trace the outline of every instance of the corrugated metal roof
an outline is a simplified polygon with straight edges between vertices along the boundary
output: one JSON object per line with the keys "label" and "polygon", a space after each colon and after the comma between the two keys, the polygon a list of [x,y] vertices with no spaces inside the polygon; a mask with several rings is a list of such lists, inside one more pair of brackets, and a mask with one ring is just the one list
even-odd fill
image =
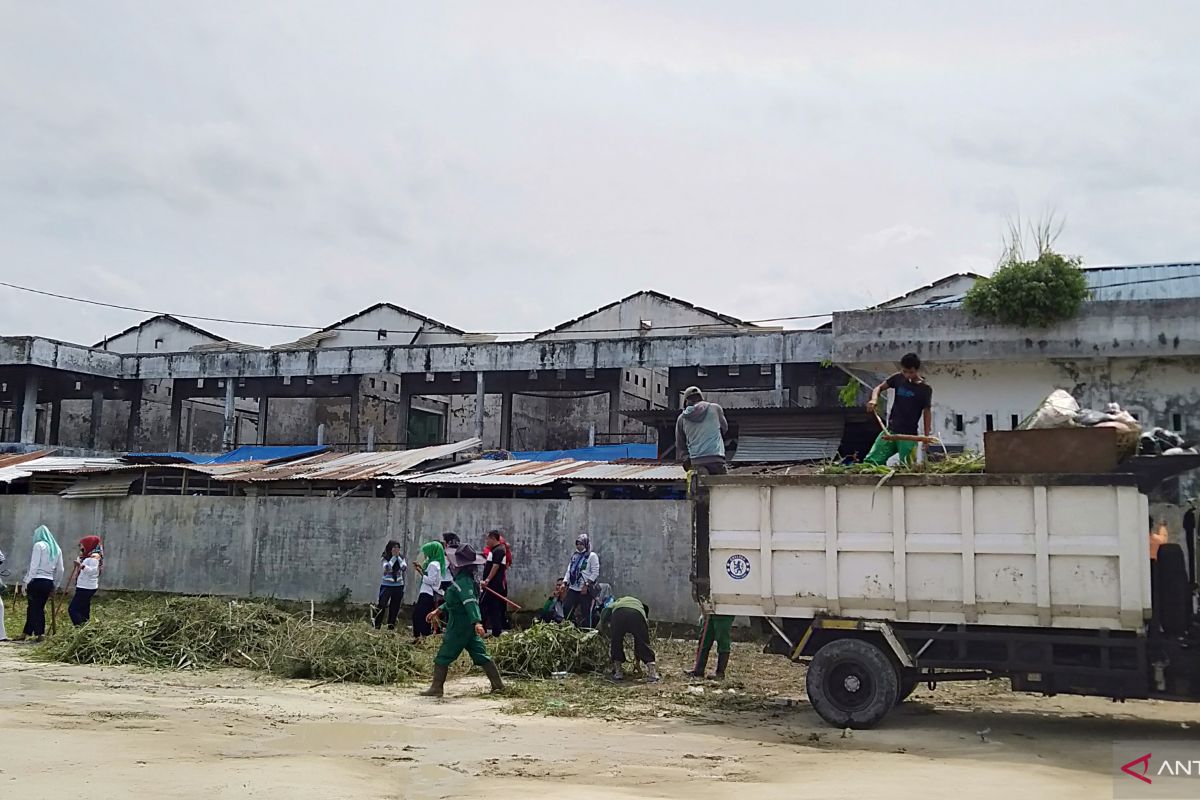
{"label": "corrugated metal roof", "polygon": [[836,438],[739,436],[737,449],[731,460],[735,464],[758,463],[782,463],[826,460],[836,455],[839,449],[841,439],[840,435]]}
{"label": "corrugated metal roof", "polygon": [[460,442],[402,451],[368,452],[342,455],[326,453],[295,461],[252,470],[243,470],[224,476],[222,480],[257,482],[300,480],[327,481],[351,481],[381,479],[399,476],[414,469],[427,462],[445,459],[473,449],[480,448],[482,443],[479,439],[469,439]]}
{"label": "corrugated metal roof", "polygon": [[1200,263],[1169,263],[1159,264],[1090,268],[1083,269],[1095,300],[1150,300],[1200,298]]}
{"label": "corrugated metal roof", "polygon": [[571,458],[548,462],[519,460],[479,460],[449,467],[445,469],[396,479],[396,483],[423,485],[451,485],[533,487],[550,485],[558,481],[579,482],[615,482],[632,483],[684,481],[686,477],[683,468],[677,464],[622,462],[576,461]]}
{"label": "corrugated metal roof", "polygon": [[65,499],[89,499],[111,497],[123,497],[128,495],[132,484],[138,479],[138,474],[130,471],[116,473],[110,473],[83,478],[64,490],[59,494]]}
{"label": "corrugated metal roof", "polygon": [[47,456],[8,467],[0,468],[0,482],[7,483],[28,477],[38,472],[55,472],[78,473],[92,471],[108,471],[125,467],[117,458],[71,457]]}
{"label": "corrugated metal roof", "polygon": [[[1091,292],[1090,299],[1098,301],[1161,300],[1200,298],[1200,263],[1190,262],[1082,268]],[[957,294],[925,303],[912,308],[937,308],[960,306],[966,294]]]}

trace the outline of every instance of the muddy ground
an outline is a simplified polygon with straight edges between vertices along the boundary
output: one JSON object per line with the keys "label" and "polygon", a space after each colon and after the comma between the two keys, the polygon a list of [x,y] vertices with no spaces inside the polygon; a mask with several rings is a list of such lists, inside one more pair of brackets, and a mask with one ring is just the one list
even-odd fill
{"label": "muddy ground", "polygon": [[724,686],[690,687],[679,675],[689,646],[683,642],[660,642],[660,660],[669,678],[659,685],[611,686],[597,677],[515,684],[510,698],[488,698],[480,675],[455,675],[442,702],[418,698],[418,686],[383,688],[280,680],[235,670],[172,673],[49,664],[31,660],[32,646],[0,645],[0,794],[25,797],[158,798],[272,797],[303,798],[579,797],[598,798],[940,798],[1081,798],[1111,796],[1110,749],[1114,738],[1196,740],[1200,721],[1198,706],[1152,702],[1117,704],[1099,698],[1016,696],[997,683],[921,689],[875,730],[844,733],[827,727],[803,700],[802,669],[738,644],[733,669],[740,677]]}

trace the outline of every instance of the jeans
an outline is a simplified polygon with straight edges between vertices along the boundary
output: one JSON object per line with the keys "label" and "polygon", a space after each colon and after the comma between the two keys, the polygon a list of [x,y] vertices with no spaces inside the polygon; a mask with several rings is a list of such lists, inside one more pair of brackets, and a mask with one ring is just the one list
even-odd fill
{"label": "jeans", "polygon": [[23,632],[25,636],[31,636],[40,637],[45,635],[46,628],[45,605],[54,590],[54,582],[46,577],[30,581],[26,588],[27,600],[27,614]]}
{"label": "jeans", "polygon": [[68,607],[68,613],[71,620],[76,627],[85,624],[90,618],[90,612],[92,599],[97,590],[93,589],[81,589],[77,587],[74,595]]}
{"label": "jeans", "polygon": [[404,586],[381,586],[374,618],[374,627],[379,630],[386,610],[387,616],[388,628],[394,630],[398,615],[401,608],[404,590]]}

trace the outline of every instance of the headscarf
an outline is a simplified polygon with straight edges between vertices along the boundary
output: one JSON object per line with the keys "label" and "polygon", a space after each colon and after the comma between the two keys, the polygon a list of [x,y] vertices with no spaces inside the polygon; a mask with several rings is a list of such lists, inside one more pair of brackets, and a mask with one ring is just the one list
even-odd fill
{"label": "headscarf", "polygon": [[578,583],[583,570],[587,563],[588,557],[590,553],[590,540],[588,534],[582,533],[577,537],[576,542],[577,547],[581,542],[584,546],[584,551],[577,551],[573,554],[568,571],[569,583],[574,584]]}
{"label": "headscarf", "polygon": [[442,576],[448,575],[444,548],[443,543],[435,540],[427,542],[422,546],[421,551],[426,561],[426,566],[431,562],[437,562],[440,566]]}
{"label": "headscarf", "polygon": [[103,570],[103,552],[102,541],[99,536],[91,535],[82,538],[79,543],[82,551],[81,561],[86,559],[93,555],[98,557],[100,569]]}
{"label": "headscarf", "polygon": [[47,552],[51,562],[57,562],[61,557],[61,549],[51,531],[45,525],[40,525],[35,530],[33,535],[34,543],[40,542],[45,544],[47,548]]}
{"label": "headscarf", "polygon": [[91,535],[82,538],[79,543],[84,559],[93,554],[98,554],[102,559],[103,555],[102,541],[99,536]]}

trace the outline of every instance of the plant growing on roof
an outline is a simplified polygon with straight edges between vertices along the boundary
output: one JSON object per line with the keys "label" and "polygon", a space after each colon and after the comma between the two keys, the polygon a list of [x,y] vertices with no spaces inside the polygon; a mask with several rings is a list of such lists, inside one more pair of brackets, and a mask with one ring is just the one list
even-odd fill
{"label": "plant growing on roof", "polygon": [[992,276],[976,282],[964,299],[964,307],[971,315],[1010,325],[1032,327],[1045,327],[1076,316],[1089,293],[1085,277],[1080,268],[1081,258],[1064,256],[1053,250],[1053,245],[1063,227],[1051,215],[1037,226],[1029,225],[1028,232],[1036,251],[1036,257],[1027,257],[1020,220],[1010,221],[999,266]]}

